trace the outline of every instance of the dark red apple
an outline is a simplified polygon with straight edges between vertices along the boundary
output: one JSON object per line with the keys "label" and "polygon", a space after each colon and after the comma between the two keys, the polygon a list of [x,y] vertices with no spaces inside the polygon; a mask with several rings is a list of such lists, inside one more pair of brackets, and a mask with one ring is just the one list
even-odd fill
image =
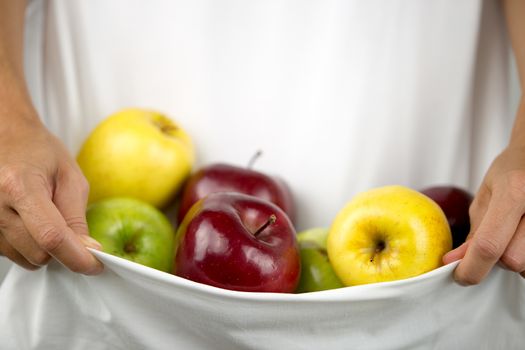
{"label": "dark red apple", "polygon": [[196,203],[185,217],[177,232],[177,247],[173,274],[201,283],[232,290],[256,292],[274,292],[291,293],[295,291],[300,277],[300,256],[294,228],[287,215],[277,206],[272,203],[253,196],[232,192],[212,193]]}
{"label": "dark red apple", "polygon": [[254,196],[272,202],[281,208],[293,222],[294,220],[294,207],[291,193],[287,185],[281,179],[269,176],[260,172],[247,168],[224,164],[214,164],[202,168],[191,176],[185,185],[182,194],[182,198],[178,214],[178,222],[180,223],[192,205],[199,200],[212,193],[221,192],[238,192]]}
{"label": "dark red apple", "polygon": [[435,201],[441,208],[444,212],[451,228],[453,240],[453,249],[459,246],[465,241],[470,229],[469,207],[473,199],[473,195],[466,190],[452,185],[442,185],[440,186],[431,186],[420,191]]}

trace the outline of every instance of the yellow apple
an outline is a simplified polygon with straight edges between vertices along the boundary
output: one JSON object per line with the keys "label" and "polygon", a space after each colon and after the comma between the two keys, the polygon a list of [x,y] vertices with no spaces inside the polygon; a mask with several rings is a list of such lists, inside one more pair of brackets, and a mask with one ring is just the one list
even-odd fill
{"label": "yellow apple", "polygon": [[164,206],[174,197],[189,174],[194,160],[194,152],[191,138],[184,130],[165,115],[155,111],[135,108],[122,110],[108,117],[99,124],[88,137],[78,153],[77,160],[90,185],[89,203],[108,197],[122,196],[133,197],[142,200],[160,208]]}
{"label": "yellow apple", "polygon": [[347,286],[404,279],[425,273],[442,265],[442,256],[452,248],[452,239],[450,229],[445,215],[439,206],[433,200],[419,192],[403,186],[394,185],[372,189],[357,195],[338,213],[330,228],[327,245],[329,258],[337,275]]}

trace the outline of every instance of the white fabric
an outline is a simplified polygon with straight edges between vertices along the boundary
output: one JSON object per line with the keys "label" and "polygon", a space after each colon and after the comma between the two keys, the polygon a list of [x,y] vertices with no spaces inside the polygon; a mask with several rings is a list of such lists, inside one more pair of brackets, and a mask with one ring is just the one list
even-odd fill
{"label": "white fabric", "polygon": [[11,263],[7,258],[3,257],[0,256],[0,285],[1,285],[4,278],[8,272],[11,266]]}
{"label": "white fabric", "polygon": [[[396,1],[277,0],[259,1],[233,0],[200,0],[184,1],[94,0],[86,1],[33,1],[28,12],[26,66],[32,97],[47,125],[75,153],[91,129],[104,117],[120,108],[134,106],[157,108],[178,120],[195,139],[198,166],[219,160],[243,165],[258,148],[265,152],[255,168],[282,176],[291,186],[298,206],[298,229],[329,225],[339,209],[357,192],[386,184],[401,184],[416,188],[438,183],[452,183],[475,190],[492,159],[505,145],[513,117],[508,108],[508,45],[495,1],[468,0]],[[452,282],[452,265],[411,280],[302,295],[248,294],[215,289],[99,254],[107,268],[103,276],[89,277],[72,274],[55,263],[32,274],[14,266],[0,288],[0,349],[230,349],[241,348],[280,349],[313,348],[406,349],[518,349],[525,340],[525,287],[522,278],[497,267],[482,285],[465,289]]]}
{"label": "white fabric", "polygon": [[[435,183],[452,183],[475,190],[490,162],[506,143],[512,118],[508,110],[507,44],[492,0],[483,7],[480,0],[453,1],[304,1],[300,0],[246,1],[242,0],[150,1],[146,5],[140,0],[88,1],[48,1],[42,10],[46,17],[42,43],[35,42],[28,50],[28,68],[34,77],[31,86],[41,114],[51,129],[62,138],[74,154],[92,128],[104,117],[121,108],[132,106],[150,107],[164,111],[182,124],[193,137],[197,148],[197,166],[217,161],[245,165],[258,148],[265,152],[255,168],[282,176],[291,185],[298,206],[299,228],[328,225],[337,212],[352,195],[367,188],[396,183],[418,188]],[[43,33],[35,29],[33,39]]]}
{"label": "white fabric", "polygon": [[[525,319],[525,281],[515,274],[496,267],[483,285],[466,288],[452,282],[451,273],[456,264],[444,267],[413,279],[304,294],[291,294],[234,292],[203,285],[104,254],[98,253],[107,268],[103,275],[95,278],[76,275],[55,264],[33,274],[11,273],[0,290],[1,311],[0,318],[1,349],[123,349],[319,349],[523,349],[523,326]],[[12,303],[4,302],[8,296]]]}

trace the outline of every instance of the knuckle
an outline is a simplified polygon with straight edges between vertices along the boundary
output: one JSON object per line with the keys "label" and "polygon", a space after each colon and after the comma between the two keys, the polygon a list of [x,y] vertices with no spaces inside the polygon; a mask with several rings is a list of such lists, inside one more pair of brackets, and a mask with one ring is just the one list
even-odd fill
{"label": "knuckle", "polygon": [[473,248],[483,260],[498,260],[502,253],[501,249],[496,241],[489,239],[481,238],[483,239],[476,239],[473,243]]}
{"label": "knuckle", "polygon": [[89,183],[85,177],[84,176],[80,176],[78,186],[80,192],[87,198],[88,194],[89,196],[90,187]]}
{"label": "knuckle", "polygon": [[512,271],[517,272],[521,272],[525,271],[525,263],[524,259],[515,255],[507,253],[503,254],[503,255],[500,260],[506,267]]}
{"label": "knuckle", "polygon": [[60,181],[64,181],[69,186],[74,188],[83,195],[87,197],[90,188],[89,183],[86,178],[83,174],[80,169],[77,169],[73,167],[64,167],[59,174]]}
{"label": "knuckle", "polygon": [[40,231],[38,241],[39,244],[45,251],[52,252],[58,249],[62,244],[65,238],[64,233],[59,230],[54,226],[45,227]]}
{"label": "knuckle", "polygon": [[22,166],[14,165],[7,165],[0,168],[0,191],[6,194],[8,198],[15,202],[20,200],[26,193],[24,184],[22,180],[22,177],[24,173],[24,169]]}
{"label": "knuckle", "polygon": [[483,279],[479,276],[474,275],[470,274],[464,274],[466,275],[456,276],[456,278],[457,280],[462,283],[466,285],[475,285],[479,284],[482,280]]}
{"label": "knuckle", "polygon": [[67,224],[73,231],[78,232],[88,232],[88,226],[84,217],[82,216],[72,216],[74,217],[69,217],[65,219]]}
{"label": "knuckle", "polygon": [[506,179],[506,183],[508,187],[508,194],[511,200],[518,202],[522,202],[525,198],[525,172],[516,170],[516,171],[509,172]]}

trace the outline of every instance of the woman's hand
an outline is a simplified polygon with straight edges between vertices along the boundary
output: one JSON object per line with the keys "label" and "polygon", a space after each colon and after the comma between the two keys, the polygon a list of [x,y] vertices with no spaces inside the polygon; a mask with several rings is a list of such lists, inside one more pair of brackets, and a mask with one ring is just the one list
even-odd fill
{"label": "woman's hand", "polygon": [[500,262],[505,267],[520,274],[525,277],[525,124],[525,47],[525,2],[520,0],[502,0],[502,4],[519,74],[522,92],[522,98],[516,117],[508,147],[496,158],[490,167],[470,208],[471,230],[466,243],[446,255],[443,260],[446,264],[456,260],[462,259],[455,272],[455,277],[461,284],[476,284],[482,281],[496,263]]}
{"label": "woman's hand", "polygon": [[49,132],[36,117],[31,118],[8,118],[12,122],[0,124],[0,253],[16,263],[28,269],[32,270],[46,264],[50,259],[54,258],[73,271],[88,274],[95,274],[102,271],[102,265],[85,247],[101,248],[99,244],[89,237],[85,216],[88,193],[88,185],[78,166],[68,153],[62,143]]}
{"label": "woman's hand", "polygon": [[471,232],[466,243],[444,256],[444,262],[448,263],[463,258],[455,272],[455,277],[458,282],[469,285],[481,282],[486,276],[495,264],[499,262],[508,269],[525,275],[525,146],[518,147],[509,146],[492,163],[470,208]]}

